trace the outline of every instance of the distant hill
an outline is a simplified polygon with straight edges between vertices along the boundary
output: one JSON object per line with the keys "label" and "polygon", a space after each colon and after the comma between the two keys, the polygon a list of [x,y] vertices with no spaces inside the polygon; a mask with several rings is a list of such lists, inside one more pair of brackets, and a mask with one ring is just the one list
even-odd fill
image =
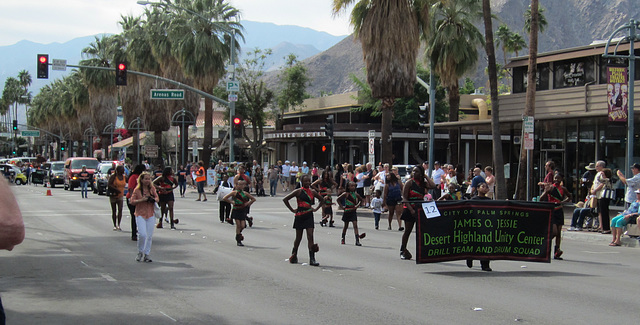
{"label": "distant hill", "polygon": [[[640,7],[637,0],[586,1],[582,0],[540,0],[540,4],[545,8],[544,15],[548,23],[547,29],[539,35],[539,53],[586,45],[595,40],[606,40],[613,31],[633,18],[640,19]],[[361,45],[350,36],[338,43],[328,50],[308,58],[302,62],[308,69],[313,84],[306,90],[315,97],[323,93],[341,93],[355,89],[355,85],[349,80],[349,75],[353,73],[362,78],[363,59]],[[520,33],[528,43],[528,36],[523,33],[523,14],[531,1],[513,0],[492,0],[492,13],[498,16],[500,21],[493,21],[494,32],[501,22],[507,24],[512,31]],[[486,56],[484,49],[479,49],[478,67],[468,75],[475,83],[476,87],[485,87],[488,81],[485,74]],[[277,72],[271,72],[267,77],[269,86],[277,90]],[[503,51],[496,49],[497,63],[503,64]],[[477,25],[482,33],[484,29],[483,22],[479,21]],[[529,50],[523,50],[519,55],[527,55]],[[421,50],[419,59],[424,60],[424,55]],[[626,36],[627,32],[616,35]]]}

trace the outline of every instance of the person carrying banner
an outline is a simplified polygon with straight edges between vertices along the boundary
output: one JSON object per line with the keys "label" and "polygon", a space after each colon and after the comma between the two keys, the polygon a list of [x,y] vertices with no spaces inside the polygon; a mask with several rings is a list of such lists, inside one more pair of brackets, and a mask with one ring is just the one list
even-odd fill
{"label": "person carrying banner", "polygon": [[553,178],[553,184],[544,184],[544,190],[540,197],[540,201],[548,201],[556,204],[552,217],[552,235],[550,239],[551,241],[555,236],[554,259],[559,260],[564,259],[560,256],[564,253],[560,248],[561,240],[562,234],[561,236],[562,227],[564,224],[564,220],[563,203],[570,201],[572,198],[571,194],[566,187],[562,186],[563,176],[561,173],[556,173]]}
{"label": "person carrying banner", "polygon": [[[471,198],[471,200],[492,200],[487,195],[490,191],[490,187],[485,181],[481,181],[477,184],[476,195]],[[490,259],[480,259],[481,267],[483,271],[491,272],[492,270],[490,267]],[[473,268],[473,259],[467,259],[466,264],[468,268]]]}
{"label": "person carrying banner", "polygon": [[425,175],[425,171],[421,165],[416,165],[413,169],[411,174],[412,178],[407,181],[404,185],[403,192],[403,211],[401,217],[405,224],[404,232],[402,238],[400,250],[400,258],[403,260],[410,260],[412,257],[411,253],[406,249],[407,244],[415,223],[419,220],[419,216],[422,210],[421,204],[424,199],[426,194],[429,189],[435,188],[435,182]]}
{"label": "person carrying banner", "polygon": [[[314,190],[310,189],[311,180],[311,176],[306,174],[301,177],[302,187],[293,191],[283,198],[283,202],[288,209],[295,214],[293,227],[296,231],[296,235],[292,252],[289,262],[293,264],[298,263],[297,253],[302,237],[303,231],[306,230],[308,245],[310,260],[309,264],[313,266],[319,266],[319,264],[315,259],[315,253],[319,250],[318,245],[314,243],[314,239],[313,235],[314,229],[314,223],[313,212],[324,206],[323,198]],[[294,196],[297,201],[297,209],[293,209],[289,202]],[[318,198],[319,202],[317,207],[313,209],[314,198]]]}

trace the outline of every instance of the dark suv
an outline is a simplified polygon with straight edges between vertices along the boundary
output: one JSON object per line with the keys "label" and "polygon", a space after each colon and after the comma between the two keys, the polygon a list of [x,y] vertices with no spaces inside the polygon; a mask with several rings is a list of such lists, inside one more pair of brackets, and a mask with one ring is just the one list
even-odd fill
{"label": "dark suv", "polygon": [[65,172],[64,167],[64,162],[60,161],[54,162],[48,162],[44,164],[44,168],[46,172],[45,178],[45,182],[48,182],[53,189],[56,184],[64,184],[64,176]]}
{"label": "dark suv", "polygon": [[116,170],[112,170],[114,162],[116,166],[120,163],[116,161],[104,161],[99,163],[96,169],[93,180],[93,192],[101,195],[106,192],[109,178],[110,174],[110,169],[112,174]]}

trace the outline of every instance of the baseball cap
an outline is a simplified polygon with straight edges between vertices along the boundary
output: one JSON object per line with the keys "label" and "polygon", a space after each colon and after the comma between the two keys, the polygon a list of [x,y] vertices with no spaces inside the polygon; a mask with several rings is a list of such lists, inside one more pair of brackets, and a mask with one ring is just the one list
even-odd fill
{"label": "baseball cap", "polygon": [[637,189],[639,190],[634,191],[635,193],[640,194],[640,189]]}
{"label": "baseball cap", "polygon": [[634,168],[640,170],[640,164],[638,163],[634,163],[632,166],[632,168]]}
{"label": "baseball cap", "polygon": [[304,160],[303,165],[306,165],[308,163],[305,161]]}
{"label": "baseball cap", "polygon": [[290,163],[290,161],[288,160],[286,160],[285,163]]}

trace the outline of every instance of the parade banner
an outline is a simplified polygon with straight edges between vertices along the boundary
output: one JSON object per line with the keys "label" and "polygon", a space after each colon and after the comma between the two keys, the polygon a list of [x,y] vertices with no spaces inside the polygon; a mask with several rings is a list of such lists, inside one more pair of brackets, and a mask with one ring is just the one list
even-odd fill
{"label": "parade banner", "polygon": [[416,246],[416,263],[431,263],[455,260],[476,259],[503,260],[519,260],[533,262],[550,262],[551,246],[551,215],[555,204],[535,202],[487,200],[467,200],[463,201],[439,201],[435,203],[440,216],[433,212],[428,216],[421,212],[417,225]]}
{"label": "parade banner", "polygon": [[627,79],[628,81],[627,69],[626,67],[616,66],[607,66],[607,84],[608,122],[615,122],[626,123],[628,115],[628,86]]}

